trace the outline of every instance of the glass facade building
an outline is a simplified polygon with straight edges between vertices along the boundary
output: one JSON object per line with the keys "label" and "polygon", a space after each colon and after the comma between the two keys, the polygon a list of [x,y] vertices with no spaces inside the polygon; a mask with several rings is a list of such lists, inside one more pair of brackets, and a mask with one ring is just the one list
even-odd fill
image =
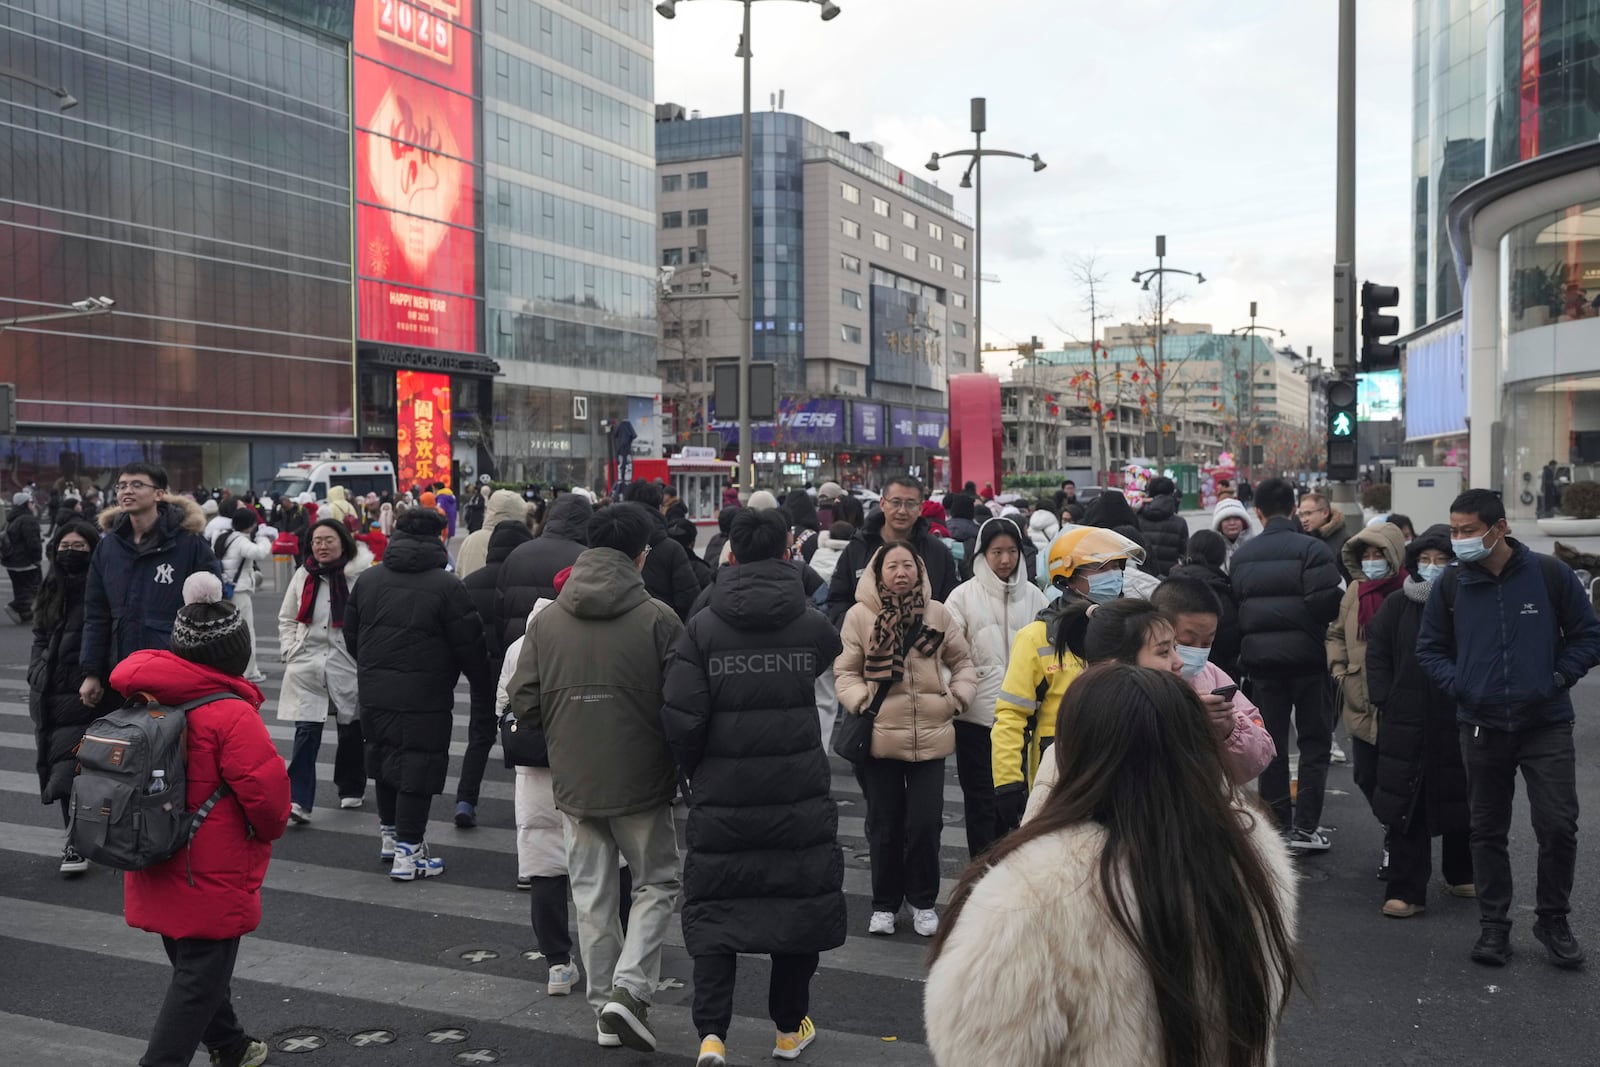
{"label": "glass facade building", "polygon": [[[237,491],[270,477],[278,462],[303,448],[348,443],[354,432],[348,59],[349,6],[301,0],[276,15],[266,9],[200,0],[14,0],[0,7],[0,66],[67,89],[80,103],[70,111],[23,81],[0,79],[0,380],[16,382],[20,428],[7,457],[8,478],[17,483],[103,482],[116,465],[136,457],[167,465],[175,486],[227,485]],[[115,299],[114,313],[70,318],[72,302],[91,296]],[[64,312],[70,317],[15,322]]]}

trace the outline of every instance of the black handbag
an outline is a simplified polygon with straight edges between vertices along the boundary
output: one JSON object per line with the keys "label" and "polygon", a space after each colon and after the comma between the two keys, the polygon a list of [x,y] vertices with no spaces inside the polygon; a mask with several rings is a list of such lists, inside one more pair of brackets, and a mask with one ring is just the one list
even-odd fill
{"label": "black handbag", "polygon": [[549,767],[548,751],[543,733],[539,729],[523,724],[508,708],[500,720],[500,737],[505,760],[508,766]]}
{"label": "black handbag", "polygon": [[876,694],[868,708],[859,714],[845,713],[841,716],[833,738],[833,752],[850,763],[861,763],[869,758],[876,717],[891,687],[892,682],[884,682],[879,684]]}

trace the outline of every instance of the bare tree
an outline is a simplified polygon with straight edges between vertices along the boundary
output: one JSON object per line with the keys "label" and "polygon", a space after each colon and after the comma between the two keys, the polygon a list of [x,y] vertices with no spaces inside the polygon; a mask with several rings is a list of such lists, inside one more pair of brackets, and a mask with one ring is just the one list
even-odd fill
{"label": "bare tree", "polygon": [[[1091,253],[1078,256],[1070,265],[1070,278],[1083,295],[1080,309],[1089,316],[1088,343],[1090,347],[1089,368],[1074,374],[1067,384],[1088,397],[1090,419],[1093,430],[1097,463],[1102,470],[1110,466],[1106,439],[1107,424],[1120,418],[1121,405],[1132,397],[1134,382],[1119,367],[1113,367],[1110,354],[1099,340],[1099,322],[1113,313],[1102,296],[1109,275],[1099,268],[1098,257]],[[1052,322],[1076,343],[1085,343],[1082,338]]]}
{"label": "bare tree", "polygon": [[680,443],[690,441],[695,417],[700,409],[701,394],[708,386],[706,368],[709,320],[702,317],[701,301],[684,299],[668,283],[658,287],[658,315],[662,336],[662,360],[678,371],[676,375],[662,374],[663,379],[670,381],[675,378],[675,436]]}

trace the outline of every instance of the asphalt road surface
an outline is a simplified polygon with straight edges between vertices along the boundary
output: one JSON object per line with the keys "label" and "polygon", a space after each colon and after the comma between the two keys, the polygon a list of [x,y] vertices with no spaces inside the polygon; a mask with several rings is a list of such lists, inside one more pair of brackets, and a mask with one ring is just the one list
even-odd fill
{"label": "asphalt road surface", "polygon": [[[248,1030],[272,1044],[270,1063],[319,1067],[692,1063],[697,1046],[689,1011],[693,971],[677,929],[672,931],[653,1018],[662,1045],[655,1057],[596,1047],[592,1018],[581,995],[546,997],[544,961],[535,959],[526,895],[516,891],[511,773],[492,758],[475,831],[452,825],[454,779],[435,805],[428,841],[448,865],[445,877],[414,884],[393,884],[376,858],[377,824],[372,790],[362,811],[331,810],[332,729],[323,748],[318,806],[310,826],[292,828],[275,847],[260,930],[244,940],[233,988],[238,1013]],[[1518,894],[1514,961],[1502,971],[1477,967],[1466,955],[1476,933],[1475,903],[1432,892],[1426,915],[1401,922],[1379,916],[1384,887],[1375,878],[1381,834],[1343,767],[1333,768],[1325,819],[1335,846],[1324,856],[1304,860],[1300,926],[1306,989],[1296,994],[1280,1034],[1277,1059],[1283,1064],[1600,1064],[1596,978],[1552,968],[1529,933],[1534,846],[1523,807],[1513,832]],[[25,682],[29,635],[22,627],[0,627],[0,1035],[0,1065],[135,1064],[169,974],[158,938],[123,924],[120,874],[102,868],[68,882],[56,870],[63,834],[56,809],[39,804]],[[834,759],[852,934],[844,947],[826,955],[813,987],[812,1014],[822,1034],[802,1061],[829,1065],[928,1064],[921,1009],[926,942],[910,932],[909,914],[892,939],[865,935],[869,905],[862,800],[845,763]],[[742,959],[729,1057],[737,1064],[768,1062],[774,1029],[765,1016],[766,962]],[[1579,787],[1584,808],[1599,811],[1593,754],[1600,750],[1600,680],[1578,686]],[[261,661],[270,674],[264,716],[280,751],[288,755],[293,726],[277,722],[276,599],[269,591],[255,597]],[[1600,952],[1594,849],[1580,849],[1573,929]],[[944,893],[966,862],[953,760],[945,792]],[[455,760],[464,748],[467,704],[464,685],[457,698]]]}

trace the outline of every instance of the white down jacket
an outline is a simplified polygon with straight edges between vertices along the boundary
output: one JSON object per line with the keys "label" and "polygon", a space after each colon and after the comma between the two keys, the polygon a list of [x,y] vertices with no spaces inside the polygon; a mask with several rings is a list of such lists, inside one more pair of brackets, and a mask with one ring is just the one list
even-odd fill
{"label": "white down jacket", "polygon": [[1032,622],[1047,602],[1043,593],[1026,578],[1024,561],[1019,560],[1019,569],[1009,581],[1003,581],[995,575],[984,556],[980,554],[974,559],[972,579],[958,586],[946,600],[946,607],[968,640],[977,676],[977,696],[969,707],[957,716],[957,720],[993,727],[997,703],[1008,666],[1012,643],[1020,629]]}

